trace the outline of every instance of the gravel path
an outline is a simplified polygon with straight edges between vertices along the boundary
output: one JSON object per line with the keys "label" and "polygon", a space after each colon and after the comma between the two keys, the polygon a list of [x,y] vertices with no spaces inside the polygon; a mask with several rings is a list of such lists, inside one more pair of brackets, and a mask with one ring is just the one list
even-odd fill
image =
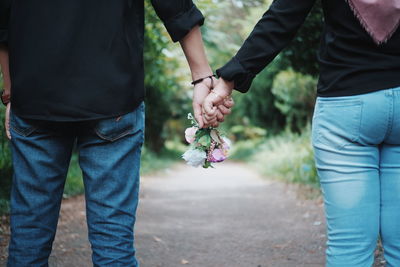
{"label": "gravel path", "polygon": [[[142,179],[141,197],[136,228],[136,245],[141,267],[177,267],[182,266],[207,267],[264,267],[275,266],[279,267],[324,266],[325,230],[321,200],[307,200],[299,195],[299,189],[279,182],[262,179],[244,165],[232,163],[224,163],[215,169],[205,170],[179,165],[162,173]],[[82,196],[64,200],[54,248],[49,266],[76,267],[91,266],[89,245],[87,241],[87,231],[85,221],[84,200]],[[8,238],[6,233],[0,234],[0,267],[5,263],[5,251],[4,244]]]}

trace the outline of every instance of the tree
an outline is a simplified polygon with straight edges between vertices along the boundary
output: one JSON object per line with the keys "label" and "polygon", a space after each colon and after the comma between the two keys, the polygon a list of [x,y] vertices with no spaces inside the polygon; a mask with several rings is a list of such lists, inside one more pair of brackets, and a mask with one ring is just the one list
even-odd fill
{"label": "tree", "polygon": [[317,52],[319,48],[322,33],[323,23],[323,14],[320,0],[315,2],[316,3],[304,24],[300,29],[295,38],[287,48],[282,53],[283,68],[292,68],[296,71],[314,76],[319,75],[319,69],[317,57]]}
{"label": "tree", "polygon": [[175,70],[177,69],[178,61],[168,56],[172,46],[170,39],[164,27],[151,6],[150,1],[145,1],[146,21],[145,27],[144,52],[145,75],[146,98],[146,143],[149,148],[154,151],[158,151],[163,148],[166,137],[164,133],[164,127],[167,121],[173,117],[176,110],[180,110],[179,103],[182,102],[179,92],[180,88],[177,76]]}

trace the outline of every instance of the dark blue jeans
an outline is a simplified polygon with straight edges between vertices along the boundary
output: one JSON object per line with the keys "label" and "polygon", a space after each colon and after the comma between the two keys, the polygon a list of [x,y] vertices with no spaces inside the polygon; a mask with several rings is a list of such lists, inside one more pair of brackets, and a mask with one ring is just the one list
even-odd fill
{"label": "dark blue jeans", "polygon": [[48,266],[48,261],[56,231],[63,191],[68,168],[73,148],[76,143],[79,154],[79,163],[82,170],[85,188],[87,221],[89,232],[89,239],[93,252],[92,258],[94,266],[138,266],[135,256],[133,229],[138,201],[140,157],[144,136],[144,103],[134,111],[121,117],[85,122],[54,122],[23,119],[11,113],[12,154],[15,173],[14,171],[11,199],[11,237],[8,262],[8,267]]}

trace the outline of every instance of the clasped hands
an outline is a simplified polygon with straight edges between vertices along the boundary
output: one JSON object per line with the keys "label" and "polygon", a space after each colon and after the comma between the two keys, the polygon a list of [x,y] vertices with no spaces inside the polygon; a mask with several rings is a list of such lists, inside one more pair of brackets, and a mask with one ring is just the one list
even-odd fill
{"label": "clasped hands", "polygon": [[214,127],[218,127],[220,123],[224,121],[226,116],[230,114],[231,110],[234,105],[234,101],[231,96],[233,88],[233,82],[229,82],[225,80],[221,79],[212,78],[213,80],[209,79],[205,79],[203,82],[196,84],[194,88],[193,103],[194,116],[198,123],[200,128]]}

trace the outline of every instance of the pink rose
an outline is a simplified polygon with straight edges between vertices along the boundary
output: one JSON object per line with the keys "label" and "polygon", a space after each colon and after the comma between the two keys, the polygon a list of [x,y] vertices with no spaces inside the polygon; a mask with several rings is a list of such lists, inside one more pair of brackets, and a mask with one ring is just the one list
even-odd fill
{"label": "pink rose", "polygon": [[215,163],[222,162],[228,158],[222,149],[214,149],[210,155],[209,156],[208,161]]}
{"label": "pink rose", "polygon": [[190,127],[185,130],[185,138],[188,143],[191,144],[195,141],[195,136],[198,129],[197,127]]}

